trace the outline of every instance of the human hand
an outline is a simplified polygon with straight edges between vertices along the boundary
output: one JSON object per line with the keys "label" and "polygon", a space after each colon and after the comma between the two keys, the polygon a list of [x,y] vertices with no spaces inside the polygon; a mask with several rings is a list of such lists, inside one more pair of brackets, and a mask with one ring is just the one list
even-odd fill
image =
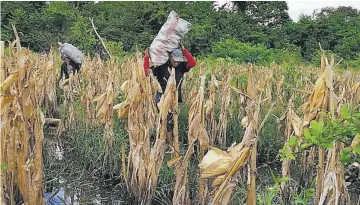
{"label": "human hand", "polygon": [[146,71],[146,75],[149,76],[153,76],[153,73],[151,69],[149,69]]}

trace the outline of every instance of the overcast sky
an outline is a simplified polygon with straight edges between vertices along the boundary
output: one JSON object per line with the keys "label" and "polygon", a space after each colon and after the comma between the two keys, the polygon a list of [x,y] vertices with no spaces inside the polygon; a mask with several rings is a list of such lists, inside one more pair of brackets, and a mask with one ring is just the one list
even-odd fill
{"label": "overcast sky", "polygon": [[340,6],[350,6],[359,10],[360,10],[360,1],[319,1],[313,0],[315,1],[287,1],[289,9],[289,17],[295,21],[298,21],[299,17],[302,13],[307,15],[311,15],[312,14],[314,10],[318,9],[318,10],[324,7],[334,7],[336,8]]}

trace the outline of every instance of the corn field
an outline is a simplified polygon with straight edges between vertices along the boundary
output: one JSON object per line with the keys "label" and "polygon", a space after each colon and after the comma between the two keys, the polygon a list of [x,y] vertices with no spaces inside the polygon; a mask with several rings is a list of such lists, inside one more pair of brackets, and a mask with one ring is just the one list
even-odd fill
{"label": "corn field", "polygon": [[[184,104],[179,105],[174,69],[171,74],[158,106],[154,104],[154,94],[162,89],[154,76],[146,76],[143,70],[143,57],[139,51],[134,57],[121,61],[113,59],[105,61],[98,56],[85,58],[80,72],[57,84],[60,60],[58,51],[54,48],[46,58],[21,46],[15,27],[16,40],[7,44],[1,42],[1,159],[0,204],[46,205],[44,197],[46,176],[43,163],[43,151],[48,148],[44,142],[46,126],[54,124],[56,138],[78,138],[72,131],[82,124],[88,129],[96,126],[103,133],[96,136],[96,140],[105,142],[100,149],[102,154],[97,156],[101,164],[98,168],[101,173],[112,171],[131,200],[120,204],[171,204],[332,204],[356,204],[359,197],[349,194],[345,169],[357,163],[343,163],[341,159],[345,150],[349,150],[348,155],[359,157],[360,135],[359,131],[360,95],[360,72],[341,71],[333,58],[328,58],[323,50],[319,67],[302,67],[290,71],[275,65],[268,67],[252,65],[234,65],[229,63],[219,62],[214,66],[202,61],[183,78]],[[262,136],[269,126],[277,129],[276,137],[282,142],[280,150],[276,150],[280,169],[275,175],[275,184],[264,192],[275,193],[272,198],[262,196],[259,165]],[[350,131],[343,132],[333,141],[324,141],[326,137],[332,135],[328,129],[325,133],[324,123],[335,122],[336,118],[345,127],[355,127]],[[172,176],[171,191],[160,198],[159,184],[163,183],[161,174],[164,169],[170,170]],[[174,117],[173,141],[169,142],[166,137],[166,118],[170,111]],[[304,196],[304,190],[315,190],[308,202],[296,202],[296,196]],[[127,137],[121,142],[117,141],[117,130],[123,130]],[[238,136],[230,136],[231,126],[235,121]],[[239,187],[243,187],[244,193],[239,195]],[[276,116],[274,110],[280,110],[281,114]],[[270,124],[270,119],[276,119],[276,123]],[[186,121],[181,121],[185,115]],[[321,124],[321,130],[316,129]]]}

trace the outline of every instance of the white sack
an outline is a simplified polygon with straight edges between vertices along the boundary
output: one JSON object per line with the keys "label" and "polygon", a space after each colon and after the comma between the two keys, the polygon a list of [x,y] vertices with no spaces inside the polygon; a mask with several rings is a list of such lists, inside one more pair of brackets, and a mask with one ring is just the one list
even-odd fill
{"label": "white sack", "polygon": [[66,43],[62,44],[59,42],[60,47],[59,48],[61,54],[64,54],[74,61],[76,63],[81,64],[82,62],[82,52],[74,46],[72,44]]}
{"label": "white sack", "polygon": [[179,47],[179,42],[191,28],[191,24],[185,20],[181,19],[175,11],[171,11],[166,22],[162,27],[150,46],[149,54],[150,52],[150,58],[152,62],[155,67],[159,66],[167,62],[169,58],[169,52]]}

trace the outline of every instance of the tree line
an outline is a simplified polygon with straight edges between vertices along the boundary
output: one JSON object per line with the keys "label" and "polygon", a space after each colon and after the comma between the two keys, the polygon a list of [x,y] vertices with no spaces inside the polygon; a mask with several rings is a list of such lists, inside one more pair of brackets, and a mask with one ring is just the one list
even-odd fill
{"label": "tree line", "polygon": [[[1,39],[6,41],[14,38],[10,24],[15,24],[24,45],[35,51],[40,52],[48,50],[51,45],[56,46],[57,42],[68,42],[74,44],[86,53],[92,55],[96,53],[105,54],[100,42],[92,28],[89,18],[93,18],[96,27],[100,35],[104,39],[109,50],[117,56],[123,56],[138,49],[142,50],[149,46],[163,24],[171,10],[175,11],[184,19],[192,23],[192,28],[185,38],[185,45],[195,56],[213,56],[222,58],[245,55],[245,58],[238,58],[239,61],[257,63],[256,59],[266,59],[263,52],[273,51],[285,53],[292,53],[296,56],[300,56],[302,61],[309,62],[319,61],[319,42],[323,49],[333,53],[339,58],[343,58],[346,63],[353,67],[360,66],[360,11],[350,7],[324,8],[310,16],[302,15],[297,23],[289,18],[287,2],[230,2],[222,6],[218,6],[213,2],[88,2],[33,2],[29,1],[15,2],[1,2]],[[241,49],[241,55],[237,49]]]}

